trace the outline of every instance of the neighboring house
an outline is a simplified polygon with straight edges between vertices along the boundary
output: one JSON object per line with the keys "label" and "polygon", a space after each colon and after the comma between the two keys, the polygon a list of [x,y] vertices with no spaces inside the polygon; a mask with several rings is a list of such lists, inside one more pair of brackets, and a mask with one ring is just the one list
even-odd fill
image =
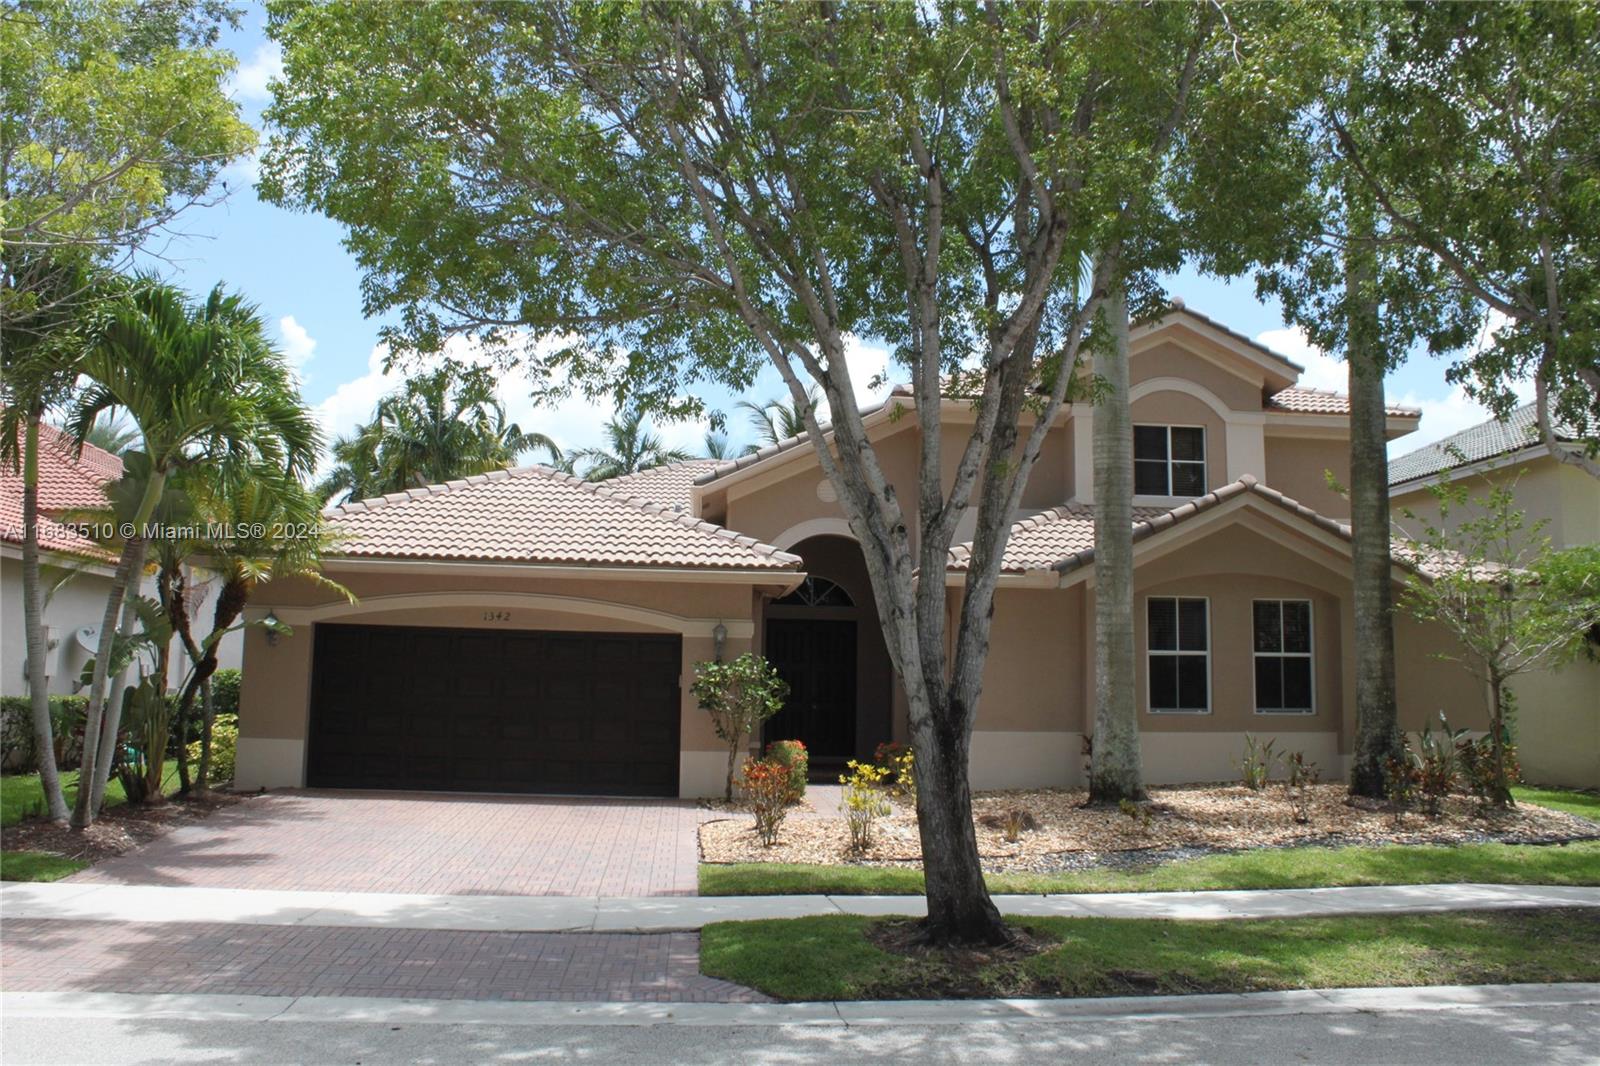
{"label": "neighboring house", "polygon": [[[122,476],[122,465],[119,457],[87,443],[78,455],[73,439],[53,426],[40,426],[39,483],[41,570],[48,597],[44,613],[48,636],[48,684],[51,694],[69,694],[81,690],[78,682],[85,664],[93,658],[115,561],[105,549],[79,531],[77,524],[106,509],[104,486]],[[21,474],[8,464],[0,464],[0,638],[0,695],[28,694],[22,572],[23,511]],[[241,664],[242,639],[230,633],[218,652],[223,667],[236,668]],[[201,633],[208,630],[210,591],[203,584],[194,599]],[[155,582],[147,578],[142,592],[153,596]],[[181,671],[173,670],[172,684],[181,681]],[[175,646],[176,662],[183,662],[181,649]]]}
{"label": "neighboring house", "polygon": [[[1533,405],[1514,410],[1504,421],[1492,419],[1394,459],[1389,466],[1390,494],[1395,524],[1409,535],[1419,535],[1425,525],[1440,525],[1442,509],[1429,488],[1441,483],[1454,483],[1466,489],[1470,500],[1481,500],[1495,488],[1508,487],[1530,524],[1543,522],[1539,535],[1559,548],[1600,543],[1600,481],[1573,465],[1560,462],[1540,439]],[[1589,657],[1561,668],[1524,675],[1511,685],[1518,698],[1518,746],[1524,777],[1537,783],[1600,788],[1600,664]],[[1564,443],[1578,443],[1569,427],[1556,426],[1556,437]],[[1456,508],[1456,516],[1482,514],[1470,501],[1465,509]],[[1476,726],[1481,715],[1471,707],[1462,719]]]}
{"label": "neighboring house", "polygon": [[[354,606],[306,581],[273,581],[252,606],[294,627],[293,635],[247,634],[237,782],[244,787],[308,786],[704,796],[721,792],[726,756],[689,689],[695,662],[756,649],[774,661],[793,686],[787,708],[767,725],[764,738],[799,737],[824,769],[906,735],[905,704],[892,675],[861,553],[810,443],[796,438],[735,460],[679,464],[596,485],[533,466],[335,507],[328,516],[341,542],[324,569],[361,598]],[[1130,367],[1137,485],[1135,546],[1139,718],[1151,782],[1230,779],[1247,732],[1304,752],[1331,778],[1343,773],[1355,731],[1348,503],[1326,481],[1348,481],[1348,409],[1341,395],[1298,387],[1299,366],[1204,317],[1184,308],[1134,330]],[[1009,541],[972,753],[972,784],[980,789],[1081,783],[1084,737],[1094,717],[1092,405],[1065,409],[1049,435]],[[1446,638],[1402,618],[1398,625],[1399,697],[1407,728],[1417,729],[1440,708],[1477,706],[1481,696],[1465,672],[1434,657]],[[864,416],[868,434],[903,501],[915,501],[918,420],[900,415],[913,398],[899,388]],[[967,401],[942,401],[951,464],[975,415]],[[970,550],[958,543],[943,577],[958,598]],[[1387,415],[1391,438],[1416,429],[1419,412],[1394,406]]]}

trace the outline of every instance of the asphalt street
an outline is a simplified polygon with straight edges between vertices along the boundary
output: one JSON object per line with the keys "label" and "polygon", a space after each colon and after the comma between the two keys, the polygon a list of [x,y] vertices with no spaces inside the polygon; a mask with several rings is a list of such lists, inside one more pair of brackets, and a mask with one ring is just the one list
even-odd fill
{"label": "asphalt street", "polygon": [[764,1026],[628,1025],[461,1025],[369,1020],[320,1022],[117,1017],[8,1016],[0,1030],[0,1058],[10,1066],[26,1063],[160,1063],[455,1064],[540,1062],[761,1064],[840,1063],[1015,1063],[1091,1061],[1097,1066],[1125,1063],[1258,1063],[1443,1064],[1492,1063],[1592,1064],[1600,1061],[1600,1006],[1583,1005],[1226,1017],[870,1025],[821,1024]]}

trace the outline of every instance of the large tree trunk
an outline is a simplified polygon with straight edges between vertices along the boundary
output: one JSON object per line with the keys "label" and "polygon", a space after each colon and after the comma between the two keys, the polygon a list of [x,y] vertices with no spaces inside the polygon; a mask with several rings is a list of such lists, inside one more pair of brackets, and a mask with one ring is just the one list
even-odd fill
{"label": "large tree trunk", "polygon": [[971,730],[941,728],[953,718],[968,717],[958,708],[912,708],[910,716],[917,792],[918,827],[924,866],[927,906],[923,937],[930,943],[1000,944],[1010,936],[985,884],[976,840],[968,775]]}
{"label": "large tree trunk", "polygon": [[1125,290],[1120,285],[1111,292],[1105,304],[1115,343],[1098,347],[1094,372],[1105,384],[1107,392],[1095,411],[1094,422],[1096,707],[1089,790],[1090,804],[1110,804],[1146,798],[1136,706],[1132,537],[1132,427],[1129,403],[1129,325]]}
{"label": "large tree trunk", "polygon": [[31,718],[37,766],[50,820],[64,823],[69,816],[61,786],[55,756],[54,736],[49,707],[47,645],[44,623],[38,523],[38,452],[41,415],[35,410],[28,415],[23,446],[23,514],[22,577],[24,601],[24,620]]}
{"label": "large tree trunk", "polygon": [[1354,648],[1356,684],[1356,736],[1350,775],[1350,794],[1368,797],[1384,796],[1384,762],[1402,753],[1396,702],[1391,547],[1384,381],[1387,359],[1380,337],[1376,291],[1376,267],[1370,206],[1357,197],[1353,203],[1346,266],[1348,320],[1347,353],[1349,381],[1353,566]]}

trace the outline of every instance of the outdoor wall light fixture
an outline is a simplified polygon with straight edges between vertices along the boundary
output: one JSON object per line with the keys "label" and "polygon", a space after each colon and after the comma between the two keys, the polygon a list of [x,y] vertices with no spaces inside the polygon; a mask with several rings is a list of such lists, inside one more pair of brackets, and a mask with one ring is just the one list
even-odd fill
{"label": "outdoor wall light fixture", "polygon": [[277,646],[279,639],[278,628],[280,624],[275,612],[269,611],[263,620],[266,631],[266,639],[269,646]]}
{"label": "outdoor wall light fixture", "polygon": [[712,634],[714,642],[715,660],[720,662],[723,658],[725,643],[727,636],[727,628],[720,620],[712,629]]}

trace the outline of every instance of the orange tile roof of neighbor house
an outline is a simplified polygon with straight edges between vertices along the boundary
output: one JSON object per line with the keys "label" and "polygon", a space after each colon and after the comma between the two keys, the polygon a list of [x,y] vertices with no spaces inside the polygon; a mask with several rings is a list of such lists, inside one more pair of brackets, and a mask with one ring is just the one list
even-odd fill
{"label": "orange tile roof of neighbor house", "polygon": [[801,558],[628,492],[626,486],[590,483],[542,466],[500,471],[343,505],[326,512],[336,540],[333,557],[490,561],[548,565],[702,569],[785,572],[799,570]]}
{"label": "orange tile roof of neighbor house", "polygon": [[[39,470],[40,544],[41,549],[103,560],[113,556],[96,542],[55,520],[61,516],[105,510],[108,505],[103,486],[121,476],[122,466],[120,458],[91,444],[84,444],[80,455],[72,436],[45,423],[40,428]],[[23,542],[23,482],[20,469],[0,462],[0,540],[19,545]]]}

